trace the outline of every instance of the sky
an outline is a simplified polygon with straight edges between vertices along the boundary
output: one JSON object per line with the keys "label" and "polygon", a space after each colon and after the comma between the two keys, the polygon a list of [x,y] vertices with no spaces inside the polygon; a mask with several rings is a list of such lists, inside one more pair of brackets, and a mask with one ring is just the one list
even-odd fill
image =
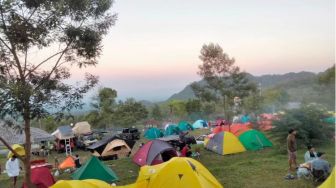
{"label": "sky", "polygon": [[306,71],[319,72],[335,64],[335,2],[330,0],[203,0],[116,0],[110,12],[118,14],[118,20],[103,41],[104,48],[98,65],[94,68],[74,72],[74,78],[81,78],[85,71],[98,75],[100,79],[100,87],[110,87],[117,90],[120,99],[132,97],[139,100],[161,101],[182,90],[187,84],[202,79],[197,75],[198,67],[201,62],[198,57],[203,44],[218,43],[228,55],[236,59],[236,63],[243,70],[256,75]]}

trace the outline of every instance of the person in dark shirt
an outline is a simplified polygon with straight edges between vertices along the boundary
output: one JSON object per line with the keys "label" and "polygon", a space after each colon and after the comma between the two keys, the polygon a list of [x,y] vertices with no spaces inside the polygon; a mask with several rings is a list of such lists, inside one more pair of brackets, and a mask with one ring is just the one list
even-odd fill
{"label": "person in dark shirt", "polygon": [[81,166],[80,162],[80,158],[79,158],[78,154],[76,154],[74,159],[76,168],[80,168]]}
{"label": "person in dark shirt", "polygon": [[297,148],[296,137],[297,131],[293,129],[291,129],[287,132],[289,133],[287,137],[287,142],[288,160],[289,167],[288,171],[288,175],[284,178],[288,179],[292,179],[296,178],[292,175],[291,174],[292,171],[294,174],[297,167],[297,161],[296,163],[297,154]]}

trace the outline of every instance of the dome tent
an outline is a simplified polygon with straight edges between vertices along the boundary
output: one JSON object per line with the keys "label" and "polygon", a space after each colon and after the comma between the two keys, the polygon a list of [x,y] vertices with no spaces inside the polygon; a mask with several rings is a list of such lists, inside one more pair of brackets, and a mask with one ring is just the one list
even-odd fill
{"label": "dome tent", "polygon": [[208,127],[207,122],[204,120],[198,120],[194,122],[192,126],[194,129],[198,129],[206,127]]}
{"label": "dome tent", "polygon": [[186,121],[180,121],[178,124],[178,128],[182,131],[189,131],[194,129],[191,124],[190,124]]}
{"label": "dome tent", "polygon": [[163,135],[163,134],[160,129],[156,128],[150,128],[145,132],[144,137],[150,140],[151,140],[162,137]]}
{"label": "dome tent", "polygon": [[246,131],[239,136],[239,139],[244,146],[247,150],[257,150],[262,149],[266,147],[271,147],[272,145],[272,143],[268,140],[264,134],[256,130],[252,130],[254,129]]}
{"label": "dome tent", "polygon": [[242,144],[236,136],[229,132],[221,132],[216,134],[210,139],[209,140],[205,146],[208,149],[216,153],[223,155],[237,153],[246,151],[246,150]]}

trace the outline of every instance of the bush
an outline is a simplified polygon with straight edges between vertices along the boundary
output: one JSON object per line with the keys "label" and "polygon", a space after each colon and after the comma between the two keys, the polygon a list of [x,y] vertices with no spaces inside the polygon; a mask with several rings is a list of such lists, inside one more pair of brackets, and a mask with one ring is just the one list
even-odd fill
{"label": "bush", "polygon": [[334,133],[335,129],[334,125],[329,125],[323,122],[323,118],[327,112],[325,108],[314,104],[303,106],[299,109],[295,109],[286,111],[284,115],[280,116],[278,120],[273,121],[274,129],[272,129],[272,134],[279,143],[283,143],[284,148],[280,149],[285,149],[286,144],[286,140],[288,133],[288,129],[292,128],[298,131],[297,137],[298,145],[305,145],[312,144],[315,146],[319,145],[325,142],[329,142],[333,139],[335,135]]}

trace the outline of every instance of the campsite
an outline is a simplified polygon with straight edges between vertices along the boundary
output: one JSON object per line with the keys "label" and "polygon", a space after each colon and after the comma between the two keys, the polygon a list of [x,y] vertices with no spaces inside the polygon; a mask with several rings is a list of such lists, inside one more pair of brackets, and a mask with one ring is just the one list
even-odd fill
{"label": "campsite", "polygon": [[241,0],[195,0],[51,0],[0,0],[0,188],[217,188],[335,188],[336,100],[335,85],[335,2],[331,0],[283,0],[279,1]]}

